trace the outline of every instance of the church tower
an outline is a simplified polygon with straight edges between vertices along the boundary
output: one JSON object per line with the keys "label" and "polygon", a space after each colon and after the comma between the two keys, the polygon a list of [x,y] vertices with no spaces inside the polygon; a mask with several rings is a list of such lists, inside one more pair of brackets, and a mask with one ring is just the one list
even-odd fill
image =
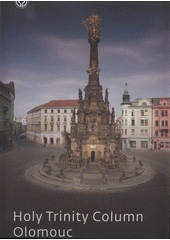
{"label": "church tower", "polygon": [[130,97],[129,93],[127,89],[127,83],[126,84],[125,83],[126,89],[123,94],[123,100],[121,104],[122,105],[130,105],[131,104],[130,101]]}
{"label": "church tower", "polygon": [[125,149],[129,149],[128,131],[129,131],[131,126],[131,122],[128,121],[131,119],[131,109],[130,111],[129,106],[131,106],[130,97],[129,93],[127,89],[127,83],[125,84],[126,88],[123,94],[121,106],[122,112],[122,124],[121,131],[122,147]]}

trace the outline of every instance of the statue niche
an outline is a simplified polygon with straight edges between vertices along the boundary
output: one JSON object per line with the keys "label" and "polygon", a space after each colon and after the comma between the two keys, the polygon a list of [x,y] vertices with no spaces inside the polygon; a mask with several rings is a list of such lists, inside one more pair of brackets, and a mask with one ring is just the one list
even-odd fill
{"label": "statue niche", "polygon": [[78,116],[79,122],[80,123],[85,123],[85,115],[84,111],[81,111]]}

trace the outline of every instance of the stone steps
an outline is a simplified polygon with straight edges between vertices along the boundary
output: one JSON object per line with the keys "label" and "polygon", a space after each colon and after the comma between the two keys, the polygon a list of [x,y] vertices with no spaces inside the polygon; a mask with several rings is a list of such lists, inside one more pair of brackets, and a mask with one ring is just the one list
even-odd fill
{"label": "stone steps", "polygon": [[91,191],[93,194],[93,191],[116,191],[130,188],[146,182],[150,180],[154,175],[154,173],[150,167],[146,164],[143,168],[143,170],[140,175],[123,178],[121,182],[120,180],[120,174],[119,173],[115,173],[115,175],[107,174],[105,175],[105,179],[102,179],[102,174],[97,174],[96,177],[98,178],[94,178],[95,174],[89,174],[88,178],[84,173],[82,179],[80,178],[81,174],[67,173],[64,172],[64,174],[69,174],[64,177],[57,177],[54,175],[48,174],[43,171],[43,164],[38,164],[28,169],[25,174],[26,179],[30,181],[35,184],[38,184],[42,186],[49,187],[54,190],[61,189],[59,190],[75,191],[73,190]]}
{"label": "stone steps", "polygon": [[[60,173],[62,169],[66,177],[69,176],[74,178],[74,176],[78,176],[75,178],[81,179],[80,173],[81,175],[81,170],[79,169],[70,169],[67,163],[65,162],[59,162],[58,160],[56,161],[51,161],[49,162],[51,166],[52,170],[51,174],[55,176],[60,176]],[[120,163],[115,169],[105,170],[105,174],[106,173],[108,177],[117,177],[117,178],[121,177],[122,173],[122,171],[124,171],[126,176],[130,175],[134,175],[135,165],[133,161],[131,160],[127,162],[120,162]],[[99,166],[100,165],[94,162],[95,163],[90,163],[87,165],[82,169],[83,179],[96,179],[94,178],[102,179],[102,174],[104,169]],[[136,166],[138,166],[138,163],[136,163]],[[99,178],[98,176],[99,174]]]}
{"label": "stone steps", "polygon": [[82,179],[81,184],[86,184],[84,185],[88,184],[86,185],[90,184],[89,185],[92,183],[94,187],[95,185],[98,186],[103,185],[103,183],[102,178],[98,179],[91,179],[83,178],[83,181]]}

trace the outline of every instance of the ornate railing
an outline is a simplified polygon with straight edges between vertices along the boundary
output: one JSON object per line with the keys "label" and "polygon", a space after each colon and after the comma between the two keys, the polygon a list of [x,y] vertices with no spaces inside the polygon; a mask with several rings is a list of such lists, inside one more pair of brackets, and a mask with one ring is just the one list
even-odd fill
{"label": "ornate railing", "polygon": [[127,159],[130,160],[134,162],[135,164],[136,162],[136,166],[133,167],[135,168],[131,171],[128,171],[122,170],[121,174],[122,174],[119,179],[119,181],[125,180],[130,178],[135,177],[138,175],[139,175],[144,171],[143,164],[141,160],[138,160],[134,157],[129,158]]}
{"label": "ornate railing", "polygon": [[83,161],[81,162],[68,162],[68,166],[73,169],[79,169],[87,165],[87,161]]}

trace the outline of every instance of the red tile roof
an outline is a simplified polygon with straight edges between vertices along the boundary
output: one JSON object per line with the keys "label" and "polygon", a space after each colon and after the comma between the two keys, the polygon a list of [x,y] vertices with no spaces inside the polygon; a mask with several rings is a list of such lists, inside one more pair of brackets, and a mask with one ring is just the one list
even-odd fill
{"label": "red tile roof", "polygon": [[36,112],[34,111],[36,111],[40,109],[42,109],[40,108],[44,105],[41,105],[37,106],[26,113]]}
{"label": "red tile roof", "polygon": [[162,97],[164,98],[152,98],[152,102],[154,106],[156,106],[160,105],[160,102],[164,100],[170,102],[170,98],[166,97]]}
{"label": "red tile roof", "polygon": [[152,98],[152,99],[165,100],[163,99],[167,100],[170,100],[170,97],[163,97],[159,98]]}
{"label": "red tile roof", "polygon": [[56,108],[60,107],[58,108],[63,107],[74,107],[78,106],[78,100],[53,100],[43,105],[43,108]]}
{"label": "red tile roof", "polygon": [[53,100],[49,102],[41,105],[37,106],[31,110],[26,113],[29,113],[34,112],[42,108],[61,108],[74,107],[78,107],[78,100]]}

